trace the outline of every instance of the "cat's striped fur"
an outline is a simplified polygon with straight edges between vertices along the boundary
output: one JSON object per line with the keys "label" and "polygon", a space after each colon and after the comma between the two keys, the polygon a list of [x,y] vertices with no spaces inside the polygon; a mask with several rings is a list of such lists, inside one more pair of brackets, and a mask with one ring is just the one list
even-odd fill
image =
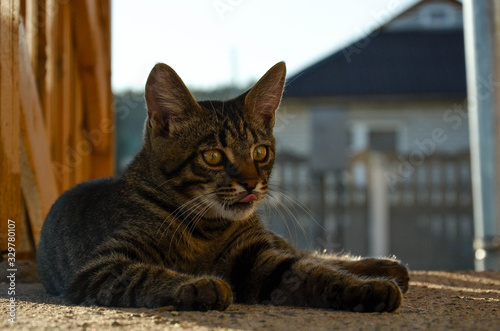
{"label": "cat's striped fur", "polygon": [[255,212],[255,205],[265,198],[275,153],[275,143],[272,130],[285,82],[285,64],[279,63],[269,70],[250,91],[232,100],[224,102],[196,102],[175,72],[163,63],[153,68],[146,86],[148,113],[143,148],[122,176],[86,182],[63,194],[53,206],[45,222],[38,251],[38,261],[41,278],[49,294],[63,295],[74,303],[129,307],[155,307],[173,305],[178,309],[223,310],[232,302],[294,305],[363,311],[394,311],[401,303],[402,295],[408,288],[408,271],[396,261],[385,259],[370,259],[324,258],[300,252],[262,226]]}

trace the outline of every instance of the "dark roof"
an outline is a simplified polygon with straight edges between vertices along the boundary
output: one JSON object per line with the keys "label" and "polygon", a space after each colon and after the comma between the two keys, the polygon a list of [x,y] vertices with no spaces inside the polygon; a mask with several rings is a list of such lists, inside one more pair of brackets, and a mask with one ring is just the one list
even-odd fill
{"label": "dark roof", "polygon": [[418,95],[429,94],[443,96],[466,96],[465,60],[463,30],[422,31],[410,31],[392,32],[379,30],[366,39],[358,41],[289,78],[285,92],[285,97],[304,97],[374,95]]}

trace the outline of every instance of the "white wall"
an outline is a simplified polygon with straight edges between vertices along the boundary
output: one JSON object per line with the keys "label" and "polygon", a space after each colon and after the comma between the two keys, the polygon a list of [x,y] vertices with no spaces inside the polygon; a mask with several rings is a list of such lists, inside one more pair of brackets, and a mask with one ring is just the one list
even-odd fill
{"label": "white wall", "polygon": [[[331,101],[331,105],[336,108],[343,107],[348,111],[348,124],[351,135],[351,150],[354,152],[366,149],[368,140],[367,136],[370,129],[383,130],[395,130],[397,134],[397,153],[408,153],[416,149],[425,151],[444,153],[457,153],[469,150],[468,123],[467,114],[463,105],[464,100],[438,101],[407,101],[403,100],[387,101],[347,101]],[[287,151],[302,155],[309,155],[311,140],[311,124],[310,111],[315,105],[311,103],[285,100],[279,111],[275,131],[279,151]]]}
{"label": "white wall", "polygon": [[291,152],[302,155],[308,155],[311,144],[311,130],[310,105],[298,102],[289,103],[283,102],[277,112],[277,117],[274,132],[277,142],[277,152]]}
{"label": "white wall", "polygon": [[460,5],[454,4],[444,0],[442,1],[436,1],[419,4],[415,9],[404,14],[389,23],[386,27],[387,30],[392,31],[424,29],[453,29],[462,28],[462,9]]}
{"label": "white wall", "polygon": [[356,127],[364,125],[375,129],[384,127],[393,128],[397,133],[398,140],[397,151],[401,153],[407,153],[415,149],[433,149],[441,153],[455,153],[469,150],[468,121],[466,112],[459,101],[451,102],[438,102],[433,102],[412,104],[408,103],[382,104],[369,105],[365,104],[352,104],[349,113],[349,123],[354,136],[356,135]]}

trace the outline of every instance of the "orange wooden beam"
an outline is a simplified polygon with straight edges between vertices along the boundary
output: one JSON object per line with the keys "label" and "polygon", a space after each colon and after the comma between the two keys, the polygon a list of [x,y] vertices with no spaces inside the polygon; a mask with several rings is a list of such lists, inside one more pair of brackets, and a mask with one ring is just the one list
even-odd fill
{"label": "orange wooden beam", "polygon": [[97,0],[82,0],[71,3],[74,22],[76,52],[83,83],[86,109],[84,109],[87,119],[87,129],[84,133],[92,144],[91,171],[91,177],[109,176],[113,174],[114,168],[114,117],[112,111],[112,101],[110,79],[110,63],[109,48],[106,46],[109,24],[103,24],[102,7]]}
{"label": "orange wooden beam", "polygon": [[[62,104],[63,74],[61,66],[63,60],[62,39],[63,30],[62,21],[63,17],[62,10],[63,5],[59,5],[58,0],[47,0],[46,12],[46,61],[44,65],[46,69],[43,111],[44,111],[44,123],[46,130],[47,137],[50,142],[49,148],[51,152],[51,160],[58,165],[63,164],[63,144],[61,134],[63,113]],[[59,192],[64,191],[63,182],[63,176],[64,172],[56,171],[56,182]]]}
{"label": "orange wooden beam", "polygon": [[62,163],[71,167],[71,171],[63,173],[62,180],[62,184],[63,190],[67,190],[73,186],[75,169],[75,165],[72,163],[71,152],[71,135],[75,133],[71,129],[72,117],[75,113],[74,108],[74,91],[73,87],[75,78],[75,71],[72,64],[74,53],[72,33],[71,22],[71,11],[69,5],[65,5],[61,7],[62,21],[62,73],[63,71],[61,94],[62,101],[61,108],[61,130],[60,130],[62,142],[61,146],[62,150]]}
{"label": "orange wooden beam", "polygon": [[21,208],[22,204],[20,184],[20,147],[19,138],[20,132],[19,99],[17,93],[18,80],[16,67],[17,63],[17,55],[16,48],[12,46],[17,43],[17,36],[16,29],[19,24],[19,13],[20,5],[18,0],[1,0],[0,5],[0,127],[0,247],[1,251],[7,250],[8,219],[11,220],[20,226],[21,220]]}
{"label": "orange wooden beam", "polygon": [[19,41],[17,46],[19,54],[18,74],[19,76],[19,94],[21,102],[21,129],[23,144],[22,148],[23,154],[20,158],[26,162],[23,167],[22,178],[23,194],[25,198],[31,225],[32,233],[36,243],[38,243],[44,219],[58,195],[58,191],[55,177],[52,166],[49,148],[50,144],[46,134],[43,119],[42,108],[39,99],[35,76],[32,69],[25,36],[23,25],[19,24]]}
{"label": "orange wooden beam", "polygon": [[[107,92],[109,85],[109,80],[106,74],[106,63],[103,63],[107,57],[105,52],[100,24],[98,17],[98,8],[95,0],[86,0],[72,2],[73,11],[75,38],[75,42],[78,61],[85,85],[84,88],[88,105],[88,119],[92,127],[98,128],[102,119],[108,117],[109,97]],[[107,141],[100,141],[94,145],[96,149],[105,151],[107,148]]]}

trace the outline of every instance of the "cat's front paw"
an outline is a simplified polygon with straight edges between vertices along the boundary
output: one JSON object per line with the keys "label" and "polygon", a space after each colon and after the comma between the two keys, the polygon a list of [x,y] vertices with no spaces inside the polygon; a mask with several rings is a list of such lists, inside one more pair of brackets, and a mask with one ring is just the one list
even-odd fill
{"label": "cat's front paw", "polygon": [[341,298],[341,307],[345,309],[357,312],[391,312],[397,309],[401,305],[402,299],[402,294],[400,289],[394,281],[382,280],[368,280],[359,285],[352,285],[344,289]]}
{"label": "cat's front paw", "polygon": [[372,261],[373,269],[374,276],[381,277],[388,277],[394,279],[400,288],[403,293],[407,292],[409,288],[409,273],[407,268],[396,260],[386,259],[367,259]]}
{"label": "cat's front paw", "polygon": [[376,277],[381,277],[394,279],[397,283],[403,293],[407,292],[409,288],[409,273],[407,268],[396,260],[375,258],[365,258],[360,260],[345,262],[344,269],[345,269],[359,276]]}
{"label": "cat's front paw", "polygon": [[205,277],[207,278],[199,278],[185,283],[181,285],[177,292],[176,308],[180,310],[198,310],[202,311],[213,310],[225,310],[231,303],[233,299],[233,295],[232,290],[229,284],[223,280],[215,278]]}

